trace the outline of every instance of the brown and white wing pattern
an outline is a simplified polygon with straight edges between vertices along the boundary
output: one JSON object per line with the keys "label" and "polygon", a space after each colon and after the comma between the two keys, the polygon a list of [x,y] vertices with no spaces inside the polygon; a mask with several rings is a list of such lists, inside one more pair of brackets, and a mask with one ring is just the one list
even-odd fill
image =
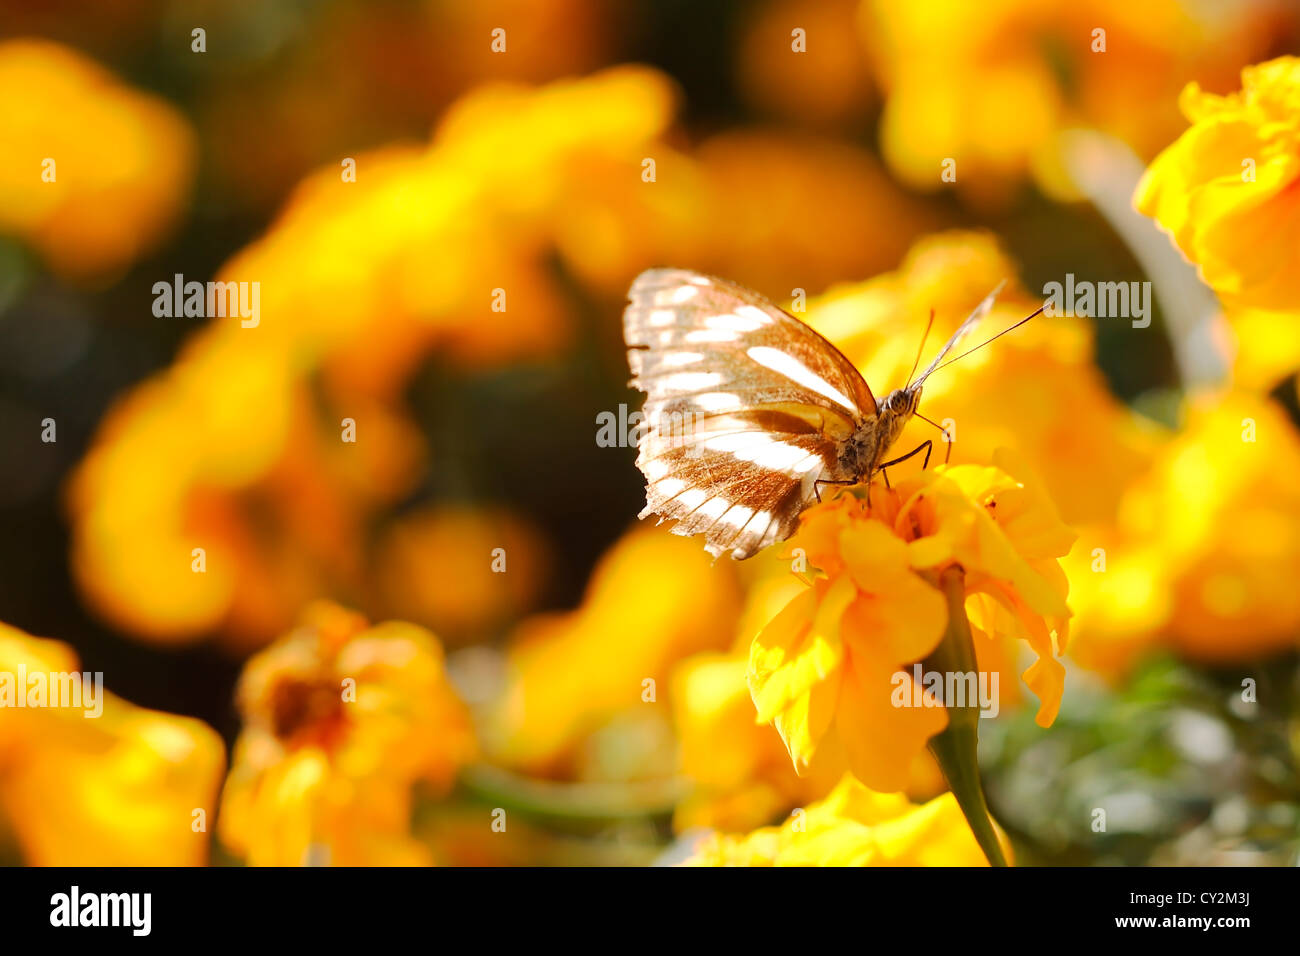
{"label": "brown and white wing pattern", "polygon": [[623,321],[633,387],[647,392],[637,463],[647,480],[647,505],[640,515],[656,514],[676,522],[674,533],[706,535],[706,549],[716,557],[727,551],[740,560],[794,533],[800,512],[815,496],[815,481],[839,478],[840,449],[864,420],[876,416],[875,398],[854,366],[824,338],[756,293],[733,283],[685,270],[657,269],[642,273],[633,283]]}

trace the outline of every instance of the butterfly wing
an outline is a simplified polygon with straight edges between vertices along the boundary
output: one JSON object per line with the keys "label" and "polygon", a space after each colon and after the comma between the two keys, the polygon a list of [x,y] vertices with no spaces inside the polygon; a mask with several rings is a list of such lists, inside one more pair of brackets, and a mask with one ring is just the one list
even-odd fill
{"label": "butterfly wing", "polygon": [[956,330],[931,362],[911,384],[911,388],[919,388],[929,376],[942,362],[952,349],[974,329],[991,309],[998,295],[1006,284],[1004,280],[976,306],[967,318]]}
{"label": "butterfly wing", "polygon": [[825,339],[757,293],[730,282],[686,270],[656,269],[642,273],[632,285],[623,321],[633,386],[647,392],[637,463],[647,480],[647,504],[640,516],[654,513],[677,522],[672,531],[682,535],[706,534],[706,549],[716,556],[728,550],[739,560],[794,532],[801,509],[814,497],[816,480],[838,478],[839,449],[864,420],[877,414],[870,388],[850,362]]}

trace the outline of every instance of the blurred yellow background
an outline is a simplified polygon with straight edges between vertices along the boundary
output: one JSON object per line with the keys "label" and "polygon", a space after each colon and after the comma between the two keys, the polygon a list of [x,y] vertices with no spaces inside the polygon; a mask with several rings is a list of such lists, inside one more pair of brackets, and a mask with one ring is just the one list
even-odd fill
{"label": "blurred yellow background", "polygon": [[[981,765],[992,811],[1018,864],[1295,863],[1300,852],[1300,397],[1300,9],[1292,2],[848,0],[666,2],[449,0],[76,3],[0,2],[0,667],[102,672],[109,693],[97,723],[56,710],[0,709],[0,862],[39,864],[634,864],[696,862],[963,865],[982,860],[927,754],[908,768],[904,796],[873,793],[833,769],[797,777],[776,728],[758,724],[745,674],[751,640],[805,587],[780,546],[739,565],[635,517],[645,499],[633,449],[596,441],[598,415],[635,412],[619,321],[629,283],[644,268],[676,264],[742,282],[795,312],[839,347],[881,395],[903,384],[931,309],[936,346],[994,285],[1009,282],[984,328],[1003,328],[1038,307],[1052,282],[1151,283],[1149,324],[1123,317],[1045,316],[935,376],[921,410],[956,427],[952,462],[985,465],[1006,448],[1034,474],[1077,539],[1064,559],[1072,617],[1060,714],[1046,730],[1019,675],[1036,657],[1017,641],[982,652],[981,663],[1006,674],[1004,713],[982,723]],[[256,316],[159,315],[158,283],[258,283]],[[779,823],[807,806],[811,840],[791,845]],[[936,435],[914,419],[900,449]]]}

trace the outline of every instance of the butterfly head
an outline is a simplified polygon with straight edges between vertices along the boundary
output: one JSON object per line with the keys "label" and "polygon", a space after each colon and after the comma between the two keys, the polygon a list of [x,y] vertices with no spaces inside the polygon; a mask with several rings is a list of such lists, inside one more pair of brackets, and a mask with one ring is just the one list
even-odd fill
{"label": "butterfly head", "polygon": [[884,398],[882,411],[886,411],[904,422],[914,414],[918,408],[921,395],[921,386],[917,384],[901,389],[895,389]]}
{"label": "butterfly head", "polygon": [[878,399],[877,415],[852,442],[854,456],[849,466],[861,480],[873,474],[886,457],[888,452],[918,408],[921,394],[921,385],[914,384],[904,388],[894,390],[882,399]]}

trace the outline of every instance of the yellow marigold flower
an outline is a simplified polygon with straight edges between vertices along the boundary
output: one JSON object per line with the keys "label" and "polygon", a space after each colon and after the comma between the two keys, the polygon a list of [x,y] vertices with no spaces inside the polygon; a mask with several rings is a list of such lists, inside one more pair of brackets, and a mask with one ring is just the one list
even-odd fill
{"label": "yellow marigold flower", "polygon": [[1239,387],[1266,392],[1300,368],[1300,335],[1296,335],[1297,317],[1295,313],[1249,309],[1229,310],[1227,322],[1218,327],[1228,341],[1221,343],[1222,350],[1230,357],[1232,365],[1232,379]]}
{"label": "yellow marigold flower", "polygon": [[[1145,470],[1157,440],[1151,429],[1114,397],[1094,360],[1093,328],[1086,318],[1042,316],[927,380],[920,411],[936,422],[950,421],[956,439],[952,447],[953,462],[987,462],[998,448],[1014,448],[1043,480],[1050,495],[1070,523],[1110,521],[1119,498],[1135,474]],[[852,359],[879,396],[906,382],[930,309],[936,310],[930,352],[952,332],[979,300],[1002,280],[1011,280],[982,326],[984,337],[1007,327],[1042,304],[1013,282],[1018,270],[990,234],[952,230],[915,242],[899,268],[865,282],[834,287],[808,303],[807,321]],[[945,452],[940,431],[914,417],[895,445],[904,451],[933,439],[940,461]],[[919,458],[900,467],[905,472],[920,469]]]}
{"label": "yellow marigold flower", "polygon": [[[845,275],[872,275],[890,267],[902,256],[911,240],[939,225],[934,213],[900,190],[870,152],[827,137],[802,135],[796,140],[767,130],[742,130],[723,133],[703,142],[694,156],[704,188],[690,228],[699,248],[693,261],[698,267],[761,288],[783,293],[794,288],[815,290]],[[675,261],[681,244],[673,243],[663,252]],[[891,222],[894,228],[880,229],[880,222]]]}
{"label": "yellow marigold flower", "polygon": [[1231,304],[1269,310],[1300,310],[1300,288],[1295,279],[1300,266],[1300,57],[1286,56],[1241,70],[1241,91],[1224,97],[1204,92],[1196,82],[1184,88],[1178,104],[1193,126],[1153,161],[1134,195],[1135,206],[1169,232],[1183,253],[1196,264],[1205,282]]}
{"label": "yellow marigold flower", "polygon": [[[74,575],[92,605],[118,627],[159,642],[183,642],[214,631],[244,647],[259,646],[288,626],[302,603],[323,594],[376,595],[379,605],[420,601],[366,579],[372,528],[419,482],[428,455],[403,391],[424,360],[436,354],[478,366],[555,353],[567,343],[572,306],[554,269],[549,269],[569,197],[581,194],[591,177],[618,176],[640,188],[640,164],[672,117],[673,89],[666,77],[645,68],[628,67],[535,89],[498,84],[473,91],[450,110],[427,148],[387,148],[357,156],[356,182],[343,181],[338,167],[326,168],[305,182],[268,233],[226,263],[217,280],[260,282],[260,317],[253,328],[236,319],[217,320],[193,337],[174,366],[132,390],[110,413],[70,487]],[[356,442],[340,442],[340,419],[346,414],[356,425]],[[191,554],[204,548],[207,570],[195,574]],[[496,289],[505,311],[493,310]]]}
{"label": "yellow marigold flower", "polygon": [[[737,53],[737,79],[740,90],[756,110],[774,112],[787,121],[830,127],[846,124],[861,116],[875,99],[865,51],[855,31],[859,0],[767,0],[742,24]],[[795,48],[801,40],[805,51],[810,47],[816,52],[806,56]],[[795,27],[803,31],[802,37],[791,36]]]}
{"label": "yellow marigold flower", "polygon": [[1056,659],[1066,643],[1067,581],[1055,559],[1067,553],[1074,538],[1041,490],[1012,476],[1025,466],[1001,454],[996,467],[942,466],[887,489],[879,481],[870,486],[867,500],[846,493],[808,511],[791,546],[804,549],[810,564],[823,572],[806,592],[795,599],[753,640],[748,677],[759,720],[777,726],[798,772],[806,774],[828,738],[842,748],[852,772],[871,787],[888,792],[904,788],[911,763],[929,739],[947,726],[947,714],[941,706],[897,706],[896,692],[907,702],[919,695],[906,668],[937,649],[948,622],[947,606],[934,581],[941,570],[956,565],[964,569],[968,612],[978,636],[1026,640],[1039,659],[1022,676],[1040,701],[1038,721],[1046,726],[1054,720],[1063,686],[1063,667]]}
{"label": "yellow marigold flower", "polygon": [[618,715],[665,706],[669,670],[677,660],[702,650],[726,648],[734,632],[739,601],[738,590],[725,565],[711,566],[708,556],[693,542],[651,527],[639,527],[620,540],[601,560],[591,578],[581,607],[574,612],[538,615],[523,622],[511,640],[507,661],[507,690],[492,723],[491,748],[494,759],[534,772],[566,770],[579,741]]}
{"label": "yellow marigold flower", "polygon": [[1081,528],[1079,540],[1063,562],[1070,584],[1070,600],[1074,616],[1072,624],[1071,658],[1088,669],[1112,677],[1122,676],[1136,660],[1159,644],[1159,637],[1172,615],[1173,590],[1168,571],[1168,556],[1160,539],[1134,540],[1117,525]]}
{"label": "yellow marigold flower", "polygon": [[124,268],[150,249],[171,226],[183,206],[194,170],[196,148],[193,134],[178,111],[156,97],[131,88],[80,53],[51,41],[24,39],[0,43],[0,167],[0,231],[16,234],[32,245],[58,273],[78,278]]}
{"label": "yellow marigold flower", "polygon": [[[743,832],[761,825],[790,810],[825,796],[843,776],[846,764],[842,754],[823,751],[805,776],[796,775],[779,734],[771,727],[757,723],[746,678],[748,654],[744,652],[706,653],[687,658],[675,670],[671,689],[675,726],[680,742],[680,767],[695,788],[674,810],[674,828],[680,832],[696,827]],[[939,769],[929,752],[918,754],[909,770],[906,793],[913,798],[927,798],[946,789]],[[804,586],[796,579],[789,577],[801,590]]]}
{"label": "yellow marigold flower", "polygon": [[[656,181],[653,187],[595,154],[574,158],[568,174],[582,185],[569,191],[564,208],[555,210],[558,247],[569,270],[599,289],[614,312],[623,300],[630,273],[663,262],[689,262],[702,269],[768,290],[815,289],[844,275],[874,274],[895,264],[912,238],[939,224],[932,211],[900,190],[869,151],[823,136],[791,137],[761,128],[727,130],[709,138],[690,151],[673,150],[665,143],[655,144]],[[891,230],[878,228],[882,219],[896,224]]]}
{"label": "yellow marigold flower", "polygon": [[[686,866],[988,866],[987,859],[976,841],[952,793],[946,793],[918,807],[901,795],[873,792],[848,775],[824,800],[811,806],[791,820],[741,836],[714,835],[703,842]],[[1010,844],[999,831],[1004,853],[1010,857]]]}
{"label": "yellow marigold flower", "polygon": [[706,653],[689,658],[674,671],[672,693],[675,723],[680,741],[682,771],[698,789],[676,808],[673,825],[680,831],[700,826],[732,831],[757,827],[792,807],[823,797],[843,774],[843,761],[820,760],[816,771],[802,777],[794,773],[780,737],[769,727],[757,725],[746,679],[747,657],[735,654]]}
{"label": "yellow marigold flower", "polygon": [[[441,506],[417,509],[393,523],[378,542],[372,579],[379,594],[376,601],[390,616],[435,628],[447,643],[480,640],[530,608],[544,579],[547,552],[536,528],[505,509]],[[482,560],[447,560],[453,554],[482,556]]]}
{"label": "yellow marigold flower", "polygon": [[[1300,437],[1283,409],[1267,399],[1241,392],[1199,395],[1188,404],[1187,422],[1123,499],[1112,538],[1088,543],[1088,550],[1072,560],[1071,581],[1078,584],[1078,639],[1073,651],[1084,665],[1118,673],[1144,651],[1166,647],[1194,660],[1218,663],[1250,661],[1295,646],[1300,622],[1300,591],[1294,585],[1300,569]],[[1098,566],[1094,548],[1103,547],[1105,563]]]}
{"label": "yellow marigold flower", "polygon": [[[743,832],[765,824],[795,806],[804,805],[827,794],[843,775],[846,765],[843,754],[824,749],[807,775],[796,774],[777,730],[757,722],[747,680],[749,649],[754,639],[783,608],[808,588],[803,576],[792,572],[790,557],[773,548],[736,568],[745,582],[745,602],[736,627],[736,639],[728,653],[705,652],[683,660],[674,670],[671,685],[674,726],[680,742],[679,767],[694,788],[676,807],[673,824],[678,831],[699,827]],[[928,750],[913,760],[906,792],[914,799],[926,799],[945,789],[942,773]],[[1004,663],[996,663],[1004,688],[1011,673]]]}
{"label": "yellow marigold flower", "polygon": [[429,632],[399,621],[376,625],[325,602],[307,610],[301,626],[248,661],[236,697],[244,723],[222,799],[221,840],[252,865],[376,865],[428,863],[428,850],[410,836],[412,789],[418,782],[445,791],[460,767],[475,756],[477,747],[467,711],[446,677],[441,647]]}
{"label": "yellow marigold flower", "polygon": [[[100,688],[93,708],[85,693],[83,688],[82,707],[16,707],[13,700],[0,707],[0,834],[11,833],[23,861],[38,866],[185,866],[206,864],[209,851],[209,826],[215,819],[216,798],[226,760],[220,736],[200,721],[137,707]],[[11,690],[27,695],[32,675],[69,674],[82,671],[73,650],[60,642],[35,638],[15,628],[0,623],[0,681],[11,681]],[[18,687],[18,674],[28,675],[28,687]]]}
{"label": "yellow marigold flower", "polygon": [[[861,32],[887,95],[881,130],[883,155],[899,176],[918,189],[937,190],[950,183],[976,200],[1006,200],[1015,181],[1031,173],[1041,186],[1057,195],[1070,195],[1073,187],[1060,165],[1058,132],[1084,126],[1120,137],[1144,157],[1153,154],[1176,130],[1177,115],[1169,106],[1183,78],[1193,75],[1218,83],[1269,46],[1271,14],[1265,6],[1228,18],[1213,16],[1182,0],[1153,0],[1136,6],[1126,0],[1100,0],[1064,5],[1043,0],[994,0],[976,5],[958,0],[920,0],[910,3],[869,0],[862,5]],[[941,179],[945,162],[955,162],[955,181]]]}

